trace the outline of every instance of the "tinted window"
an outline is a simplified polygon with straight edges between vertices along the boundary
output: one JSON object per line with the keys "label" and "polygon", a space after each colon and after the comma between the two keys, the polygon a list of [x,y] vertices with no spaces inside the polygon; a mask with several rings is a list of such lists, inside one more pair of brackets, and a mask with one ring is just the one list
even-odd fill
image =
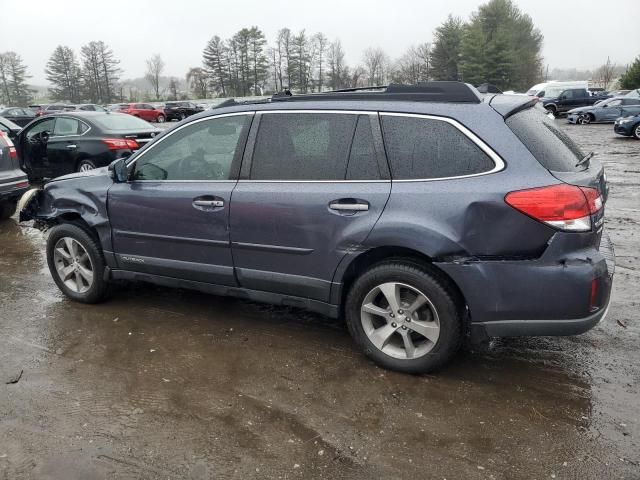
{"label": "tinted window", "polygon": [[366,115],[359,116],[351,148],[348,164],[346,180],[376,180],[382,178],[374,146],[374,140],[370,118]]}
{"label": "tinted window", "polygon": [[52,134],[56,136],[77,135],[79,132],[79,121],[75,119],[61,117],[56,119],[54,129]]}
{"label": "tinted window", "polygon": [[506,121],[507,125],[544,167],[550,170],[563,172],[572,171],[577,171],[581,168],[575,167],[576,163],[584,157],[584,153],[580,149],[567,135],[556,127],[554,120],[550,119],[541,108],[529,108],[510,117]]}
{"label": "tinted window", "polygon": [[382,121],[385,146],[391,166],[393,179],[430,179],[461,176],[482,173],[492,170],[496,164],[483,151],[464,134],[454,126],[444,121],[422,118],[382,115]]}
{"label": "tinted window", "polygon": [[237,152],[240,153],[238,146],[244,142],[250,121],[250,115],[239,115],[208,120],[194,123],[177,131],[151,149],[136,161],[134,176],[134,180],[225,180],[230,179],[231,166]]}
{"label": "tinted window", "polygon": [[264,114],[261,119],[254,152],[251,170],[251,179],[268,180],[344,180],[349,147],[354,131],[357,116],[346,114],[306,113],[287,113],[285,114]]}

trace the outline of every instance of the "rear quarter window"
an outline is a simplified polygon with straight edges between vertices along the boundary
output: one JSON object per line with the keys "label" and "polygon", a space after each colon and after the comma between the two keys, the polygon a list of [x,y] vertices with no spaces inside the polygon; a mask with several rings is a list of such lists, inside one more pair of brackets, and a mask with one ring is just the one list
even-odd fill
{"label": "rear quarter window", "polygon": [[585,155],[573,140],[556,126],[555,121],[548,117],[541,107],[536,106],[517,113],[506,119],[506,124],[527,148],[543,167],[551,171],[564,172],[580,171],[582,167],[575,166]]}
{"label": "rear quarter window", "polygon": [[491,171],[495,166],[494,161],[468,137],[452,124],[442,120],[414,117],[382,115],[383,136],[394,179],[432,179],[467,176]]}

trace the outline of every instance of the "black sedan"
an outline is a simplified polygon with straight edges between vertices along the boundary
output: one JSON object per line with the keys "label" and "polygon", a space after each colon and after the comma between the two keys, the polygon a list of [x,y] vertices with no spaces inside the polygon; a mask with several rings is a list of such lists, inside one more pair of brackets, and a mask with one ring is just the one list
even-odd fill
{"label": "black sedan", "polygon": [[615,133],[625,136],[633,136],[640,140],[640,112],[637,115],[620,118],[615,121],[614,128]]}
{"label": "black sedan", "polygon": [[12,141],[15,140],[22,127],[18,125],[14,122],[6,118],[0,116],[0,132],[4,132]]}
{"label": "black sedan", "polygon": [[0,110],[0,117],[4,117],[10,120],[16,124],[23,127],[33,120],[37,115],[31,110],[27,108],[14,107],[10,107]]}
{"label": "black sedan", "polygon": [[164,109],[165,117],[166,121],[176,120],[180,121],[194,114],[202,112],[204,109],[191,102],[185,101],[175,101],[171,102],[166,102]]}
{"label": "black sedan", "polygon": [[78,171],[86,171],[109,165],[113,160],[128,156],[162,132],[143,120],[126,114],[95,112],[66,112],[44,116],[31,124],[20,132],[15,142],[22,167],[32,181],[55,177]]}

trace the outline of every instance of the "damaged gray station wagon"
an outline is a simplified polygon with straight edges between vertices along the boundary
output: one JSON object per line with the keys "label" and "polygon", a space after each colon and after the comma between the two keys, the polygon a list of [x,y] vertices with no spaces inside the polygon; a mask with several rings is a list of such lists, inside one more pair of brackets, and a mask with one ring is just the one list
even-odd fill
{"label": "damaged gray station wagon", "polygon": [[303,95],[279,94],[265,101],[241,104],[234,101],[187,119],[127,158],[117,159],[110,167],[57,178],[24,199],[20,218],[48,230],[47,261],[56,284],[68,297],[87,304],[102,301],[112,280],[137,280],[302,308],[345,319],[352,337],[365,354],[384,367],[414,373],[433,371],[450,360],[466,335],[481,340],[493,336],[570,335],[588,331],[604,317],[609,301],[614,264],[613,250],[603,229],[607,188],[603,167],[563,134],[530,96],[480,95],[474,88],[459,82],[431,82],[426,84]]}

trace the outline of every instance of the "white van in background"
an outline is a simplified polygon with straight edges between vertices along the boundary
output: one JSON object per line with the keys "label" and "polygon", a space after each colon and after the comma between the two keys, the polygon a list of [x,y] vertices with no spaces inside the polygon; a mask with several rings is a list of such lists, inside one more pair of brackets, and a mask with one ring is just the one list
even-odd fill
{"label": "white van in background", "polygon": [[552,81],[536,84],[527,91],[527,95],[541,97],[539,98],[552,96],[554,95],[549,95],[548,90],[552,89],[554,92],[572,88],[581,88],[588,89],[588,81]]}

